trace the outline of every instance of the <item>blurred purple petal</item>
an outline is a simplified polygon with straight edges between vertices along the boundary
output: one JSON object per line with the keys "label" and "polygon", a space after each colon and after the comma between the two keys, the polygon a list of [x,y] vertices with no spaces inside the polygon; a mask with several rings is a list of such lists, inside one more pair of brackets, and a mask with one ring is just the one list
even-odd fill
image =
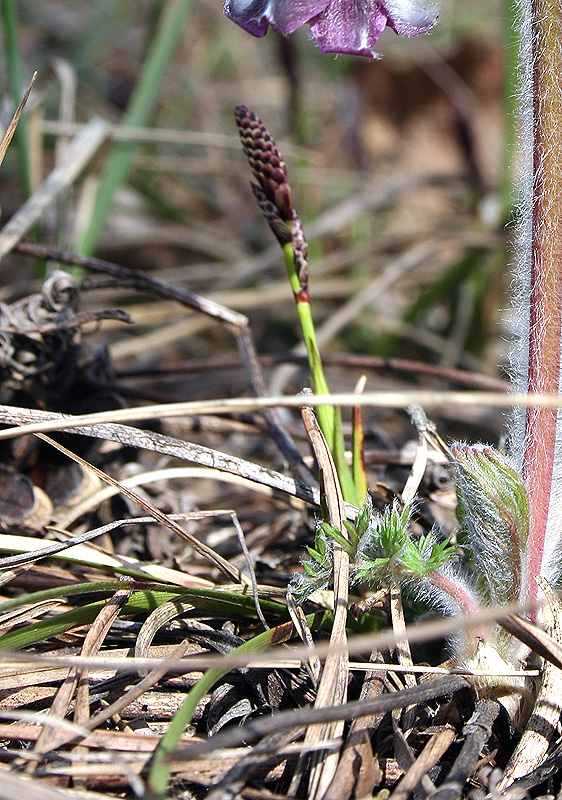
{"label": "blurred purple petal", "polygon": [[388,25],[398,34],[409,36],[427,32],[435,24],[437,17],[437,7],[432,3],[422,2],[419,0],[383,0],[382,4],[385,8],[388,19]]}
{"label": "blurred purple petal", "polygon": [[265,35],[269,26],[282,35],[288,35],[313,17],[325,8],[330,0],[226,0],[223,13],[254,36],[261,37]]}
{"label": "blurred purple petal", "polygon": [[327,8],[311,20],[310,26],[312,34],[317,41],[321,52],[328,52],[345,53],[372,57],[372,49],[386,26],[387,16],[379,0],[331,0]]}
{"label": "blurred purple petal", "polygon": [[310,22],[311,31],[322,52],[345,53],[373,57],[373,48],[387,24],[397,33],[408,36],[426,32],[437,21],[436,5],[430,0],[225,0],[224,12],[228,17],[255,36],[263,37],[270,26],[280,34],[288,35],[306,22]]}

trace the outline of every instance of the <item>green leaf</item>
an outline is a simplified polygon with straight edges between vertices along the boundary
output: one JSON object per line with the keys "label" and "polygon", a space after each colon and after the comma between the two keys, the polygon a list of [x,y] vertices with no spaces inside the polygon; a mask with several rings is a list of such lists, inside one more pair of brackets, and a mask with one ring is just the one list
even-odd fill
{"label": "green leaf", "polygon": [[369,497],[359,512],[355,521],[355,527],[359,537],[363,536],[367,530],[371,521],[372,513],[372,503]]}
{"label": "green leaf", "polygon": [[326,566],[325,554],[319,552],[312,547],[307,545],[307,551],[312,559],[317,562],[321,566]]}

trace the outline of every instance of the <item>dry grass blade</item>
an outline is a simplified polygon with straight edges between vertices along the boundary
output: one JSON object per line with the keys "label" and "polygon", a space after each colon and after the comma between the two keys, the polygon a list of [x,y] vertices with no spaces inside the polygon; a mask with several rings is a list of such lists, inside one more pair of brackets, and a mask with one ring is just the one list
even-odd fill
{"label": "dry grass blade", "polygon": [[[89,735],[84,734],[83,743],[91,747],[119,752],[152,753],[157,745],[160,737],[156,735],[145,734],[141,736],[124,731],[110,730],[92,731]],[[3,739],[30,742],[35,742],[40,734],[40,729],[35,725],[30,725],[19,723],[6,724],[0,722],[0,735]]]}
{"label": "dry grass blade", "polygon": [[[410,645],[406,635],[406,628],[401,591],[399,587],[391,587],[389,596],[392,625],[397,641],[395,648],[397,658],[400,665],[408,668],[413,666],[413,662]],[[413,708],[405,710],[403,714],[403,724],[405,731],[409,730],[413,721]],[[412,687],[416,685],[416,679],[415,674],[406,672],[404,676],[404,681],[407,687]],[[395,722],[397,722],[396,716],[394,716]]]}
{"label": "dry grass blade", "polygon": [[91,792],[60,789],[38,780],[23,776],[12,771],[2,768],[0,772],[0,800],[14,800],[14,796],[21,800],[105,800],[106,795]]}
{"label": "dry grass blade", "polygon": [[[151,613],[144,622],[139,632],[135,645],[135,658],[141,658],[147,657],[151,643],[160,629],[170,621],[178,616],[194,609],[194,605],[184,598],[179,597],[164,603],[153,611]],[[138,673],[145,677],[149,673],[143,670]]]}
{"label": "dry grass blade", "polygon": [[[111,626],[119,614],[121,609],[131,595],[131,588],[126,586],[124,581],[124,588],[117,591],[104,607],[94,622],[88,630],[82,649],[83,654],[88,655],[97,653],[100,649]],[[75,703],[74,722],[79,725],[83,725],[89,718],[89,683],[87,670],[81,668],[78,672],[78,684]]]}
{"label": "dry grass blade", "polygon": [[107,137],[107,124],[99,119],[93,119],[69,144],[61,161],[32,195],[18,210],[0,232],[0,260],[4,258],[30,229],[34,226],[59,195],[79,176]]}
{"label": "dry grass blade", "polygon": [[390,796],[390,800],[406,800],[429,770],[433,766],[438,762],[453,742],[455,738],[455,732],[453,728],[445,728],[445,729],[433,735],[427,743],[421,753],[408,770],[400,781],[397,787]]}
{"label": "dry grass blade", "polygon": [[[56,413],[37,410],[4,406],[0,406],[0,422],[6,422],[17,425],[32,421],[42,420],[41,425],[49,421],[49,430],[55,430],[60,426],[81,435],[91,436],[157,452],[235,475],[256,483],[301,499],[316,506],[320,506],[320,497],[317,489],[297,482],[292,478],[254,463],[213,449],[149,431],[121,425],[106,424],[90,426],[68,425],[68,416]],[[353,505],[345,503],[347,519],[355,519],[357,510]]]}
{"label": "dry grass blade", "polygon": [[[346,800],[352,796],[359,797],[369,796],[376,785],[381,783],[383,776],[377,759],[374,755],[371,743],[371,737],[383,719],[383,714],[375,714],[352,720],[348,737],[336,772],[323,800]],[[360,701],[364,701],[381,696],[384,690],[384,683],[381,677],[373,673],[367,673],[361,690]],[[373,661],[382,662],[382,656],[375,652],[371,657]]]}
{"label": "dry grass blade", "polygon": [[25,92],[23,98],[14,115],[8,127],[0,144],[0,166],[3,161],[16,129],[20,118],[29,96],[32,88],[37,76],[37,71],[35,71]]}
{"label": "dry grass blade", "polygon": [[[117,591],[104,606],[88,631],[82,647],[81,654],[86,657],[94,655],[98,652],[111,626],[119,614],[122,607],[130,596],[131,592],[130,588],[125,588]],[[84,706],[87,702],[88,691],[87,674],[84,670],[77,669],[71,671],[58,690],[50,710],[50,715],[62,718],[66,715],[71,700],[76,688],[82,686],[80,701],[81,710],[75,718],[75,722],[79,724],[86,719],[88,715],[85,711]],[[34,752],[39,756],[56,747],[60,744],[60,735],[50,727],[44,727],[35,745]]]}
{"label": "dry grass blade", "polygon": [[[333,557],[334,561],[334,618],[329,645],[338,647],[337,651],[329,651],[315,697],[315,708],[323,708],[330,705],[337,706],[345,702],[347,696],[348,656],[345,652],[349,578],[349,553],[335,540]],[[334,463],[325,439],[311,409],[305,406],[302,410],[303,421],[318,463],[323,491],[328,511],[329,523],[347,538],[344,523],[345,515],[343,499]],[[333,779],[339,759],[339,753],[337,752],[318,754],[310,773],[308,796],[310,800],[322,797]],[[322,727],[309,727],[305,736],[305,746],[310,747],[322,741],[341,738],[344,726],[343,721]]]}
{"label": "dry grass blade", "polygon": [[[155,418],[166,419],[178,417],[257,411],[274,407],[302,408],[302,395],[289,396],[246,397],[149,405],[138,408],[119,409],[73,416],[42,412],[42,422],[23,422],[24,417],[41,419],[41,413],[31,414],[32,410],[0,405],[0,419],[19,426],[0,431],[0,440],[14,438],[33,433],[42,433],[58,430],[66,430],[98,424],[139,422]],[[548,408],[562,408],[562,396],[550,394],[506,394],[502,392],[406,390],[393,391],[367,392],[361,395],[350,393],[332,393],[328,399],[330,405],[347,407],[404,408],[417,404],[432,408],[445,408],[449,406],[497,408],[525,407]],[[308,402],[313,406],[327,405],[325,396],[311,396]]]}
{"label": "dry grass blade", "polygon": [[[137,684],[129,689],[112,703],[101,710],[84,722],[82,728],[70,731],[63,740],[61,735],[58,744],[59,746],[77,740],[81,740],[85,743],[89,742],[89,735],[81,731],[94,731],[99,726],[121,712],[159,682],[164,676],[173,671],[175,667],[192,645],[185,639],[181,644],[176,647],[169,656],[163,659],[158,659],[157,665]],[[147,749],[152,753],[160,740],[159,736],[156,741]],[[103,737],[105,731],[100,731],[95,734]]]}
{"label": "dry grass blade", "polygon": [[0,616],[0,635],[9,630],[13,625],[20,624],[28,620],[35,619],[50,611],[56,606],[62,602],[61,600],[50,600],[32,604],[32,605],[25,609],[17,609],[6,613]]}
{"label": "dry grass blade", "polygon": [[[154,482],[181,479],[187,482],[194,479],[220,479],[233,484],[247,487],[251,484],[241,476],[229,475],[223,475],[219,478],[215,470],[202,467],[183,467],[167,467],[140,473],[121,480],[121,484],[130,488],[138,486],[145,486]],[[61,511],[55,511],[55,521],[60,528],[67,529],[84,515],[98,507],[100,503],[118,494],[119,490],[112,486],[104,486],[97,491],[76,505],[72,505],[69,509],[65,508]],[[208,512],[192,512],[181,517],[185,519],[200,519],[207,516],[230,515],[234,512],[230,510],[221,509]]]}
{"label": "dry grass blade", "polygon": [[426,433],[428,421],[422,409],[416,407],[413,409],[409,409],[412,420],[416,426],[418,431],[418,442],[414,459],[411,470],[402,493],[402,500],[405,506],[411,505],[414,501],[425,472],[427,466],[428,456],[428,444]]}
{"label": "dry grass blade", "polygon": [[[314,647],[314,643],[310,629],[307,623],[306,616],[301,606],[297,604],[291,592],[287,591],[286,598],[287,608],[296,631],[303,642],[312,651]],[[321,663],[319,658],[312,654],[307,661],[307,668],[313,683],[314,687],[317,687],[321,672]]]}
{"label": "dry grass blade", "polygon": [[[144,522],[153,521],[153,516],[149,517],[139,517],[117,520],[61,542],[56,542],[31,552],[27,552],[16,555],[10,556],[0,559],[0,570],[16,566],[29,565],[45,558],[51,557],[73,547],[80,545],[122,526],[130,524],[140,524]],[[2,535],[0,533],[0,543],[2,539]],[[185,518],[182,514],[181,518]]]}
{"label": "dry grass blade", "polygon": [[242,574],[225,559],[208,546],[200,542],[169,517],[147,501],[131,489],[124,486],[115,479],[50,438],[39,434],[39,438],[44,440],[77,463],[96,474],[101,479],[117,488],[124,494],[139,505],[156,519],[186,541],[198,552],[205,557],[225,574],[237,582],[244,583],[249,581]]}

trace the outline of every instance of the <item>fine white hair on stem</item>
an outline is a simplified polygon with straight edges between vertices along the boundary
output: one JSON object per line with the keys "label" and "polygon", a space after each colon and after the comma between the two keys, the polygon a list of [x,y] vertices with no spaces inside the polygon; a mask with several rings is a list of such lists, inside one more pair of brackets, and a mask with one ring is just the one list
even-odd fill
{"label": "fine white hair on stem", "polygon": [[[517,213],[514,240],[514,250],[512,280],[512,300],[509,318],[512,341],[509,362],[511,392],[526,392],[528,388],[530,313],[532,250],[533,168],[533,124],[532,32],[531,25],[532,13],[531,0],[516,0],[517,27],[519,31],[519,53],[517,107],[519,116],[516,121],[518,133],[517,166]],[[518,407],[510,411],[509,438],[509,449],[518,471],[522,475],[524,447],[526,408]]]}
{"label": "fine white hair on stem", "polygon": [[[560,319],[558,278],[560,267],[560,211],[552,197],[558,194],[561,151],[558,139],[560,122],[555,116],[560,105],[560,84],[553,75],[562,58],[560,36],[556,34],[557,19],[549,13],[543,15],[531,0],[516,0],[519,46],[518,139],[518,205],[513,272],[513,295],[511,318],[513,341],[510,358],[511,385],[514,392],[562,392],[562,370],[553,372],[562,361],[561,341],[557,340],[556,353],[549,365],[545,363],[553,353],[552,338]],[[522,601],[535,592],[534,574],[539,572],[550,581],[557,581],[560,575],[560,542],[562,527],[562,413],[556,412],[555,431],[547,432],[548,423],[536,422],[540,412],[520,408],[511,412],[509,448],[519,474],[524,476],[531,494],[532,522],[521,590]],[[547,510],[546,526],[538,521],[545,506]],[[553,287],[548,300],[543,300],[549,287]],[[549,327],[551,344],[545,349]]]}

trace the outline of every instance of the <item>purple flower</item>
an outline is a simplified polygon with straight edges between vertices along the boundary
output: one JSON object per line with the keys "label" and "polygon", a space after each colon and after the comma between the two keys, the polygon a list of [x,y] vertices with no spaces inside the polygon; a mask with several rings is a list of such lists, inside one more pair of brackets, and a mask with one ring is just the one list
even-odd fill
{"label": "purple flower", "polygon": [[374,46],[387,24],[398,34],[409,36],[428,31],[436,21],[436,7],[430,0],[350,0],[225,0],[224,13],[231,19],[253,35],[259,37],[264,36],[270,26],[282,35],[288,35],[306,22],[310,24],[311,33],[317,41],[321,52],[345,53],[372,57]]}

